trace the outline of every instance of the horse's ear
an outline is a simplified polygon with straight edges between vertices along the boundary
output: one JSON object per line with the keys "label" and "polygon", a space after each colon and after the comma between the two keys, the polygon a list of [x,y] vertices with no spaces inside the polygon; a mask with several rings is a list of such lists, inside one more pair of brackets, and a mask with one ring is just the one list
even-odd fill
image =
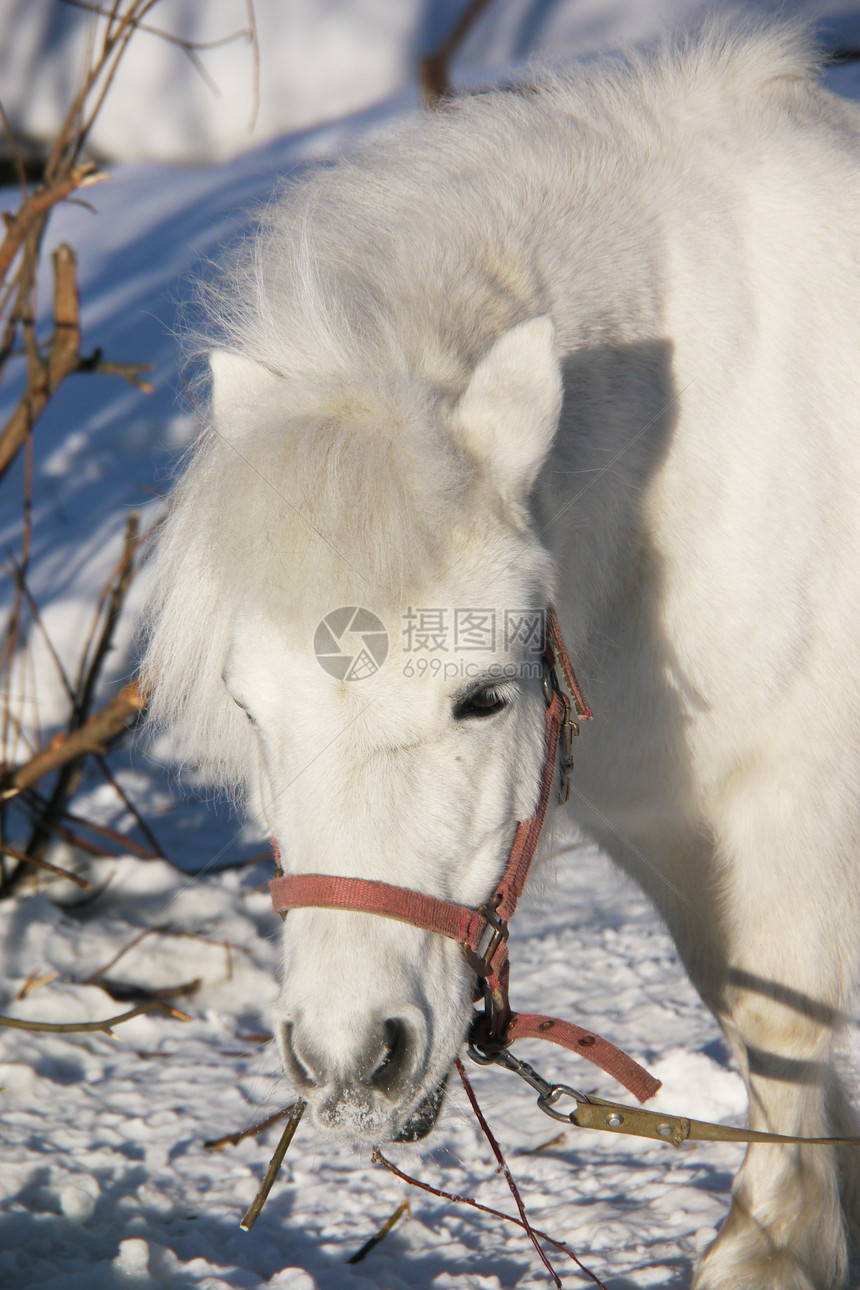
{"label": "horse's ear", "polygon": [[562,401],[562,377],[555,344],[555,325],[548,315],[516,325],[501,336],[479,362],[454,412],[454,426],[468,451],[493,476],[504,494],[517,501],[527,495],[547,454],[556,430]]}
{"label": "horse's ear", "polygon": [[256,419],[262,409],[269,410],[283,399],[283,379],[255,360],[229,351],[216,349],[209,353],[209,362],[212,381],[211,408],[213,418],[223,430],[229,432],[231,427],[241,428],[252,416]]}

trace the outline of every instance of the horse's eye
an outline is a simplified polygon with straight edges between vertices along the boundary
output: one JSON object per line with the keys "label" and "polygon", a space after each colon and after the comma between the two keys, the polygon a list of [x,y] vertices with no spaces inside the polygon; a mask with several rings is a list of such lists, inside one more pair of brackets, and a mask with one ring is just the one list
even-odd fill
{"label": "horse's eye", "polygon": [[456,720],[478,717],[480,718],[492,716],[507,706],[508,700],[506,696],[494,686],[479,688],[456,702],[453,715]]}

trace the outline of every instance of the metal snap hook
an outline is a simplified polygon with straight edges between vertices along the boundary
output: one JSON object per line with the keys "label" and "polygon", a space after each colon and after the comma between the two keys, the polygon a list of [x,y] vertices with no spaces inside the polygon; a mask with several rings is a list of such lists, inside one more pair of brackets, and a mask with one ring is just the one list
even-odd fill
{"label": "metal snap hook", "polygon": [[562,1097],[570,1097],[578,1104],[589,1104],[591,1100],[588,1095],[570,1086],[559,1084],[553,1086],[545,1093],[538,1097],[538,1106],[546,1114],[557,1120],[567,1123],[575,1123],[573,1116],[576,1112],[566,1114],[555,1109],[555,1103]]}

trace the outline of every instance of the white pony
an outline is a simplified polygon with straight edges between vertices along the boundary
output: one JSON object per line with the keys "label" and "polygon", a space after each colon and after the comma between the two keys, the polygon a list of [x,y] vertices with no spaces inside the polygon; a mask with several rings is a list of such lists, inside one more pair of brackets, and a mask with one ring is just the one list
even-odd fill
{"label": "white pony", "polygon": [[[242,790],[279,845],[285,870],[377,879],[474,906],[486,899],[504,866],[515,825],[535,809],[543,750],[544,701],[520,626],[555,601],[568,647],[595,715],[580,741],[572,802],[577,817],[656,902],[701,997],[718,1017],[749,1088],[751,1126],[804,1136],[851,1132],[854,1120],[831,1063],[835,1033],[851,997],[860,930],[860,115],[820,88],[804,36],[783,28],[762,32],[714,31],[651,56],[595,65],[455,102],[394,132],[356,157],[306,175],[289,188],[230,271],[216,303],[220,347],[211,354],[211,421],[181,481],[160,545],[146,674],[156,720],[176,727],[213,778]],[[474,976],[453,941],[370,913],[307,909],[286,918],[278,1030],[285,1065],[323,1126],[375,1142],[428,1130],[470,1017]],[[695,1276],[697,1290],[829,1290],[843,1282],[857,1164],[849,1149],[751,1146],[735,1183],[730,1216]],[[361,607],[362,666],[347,670],[356,639],[342,607]]]}

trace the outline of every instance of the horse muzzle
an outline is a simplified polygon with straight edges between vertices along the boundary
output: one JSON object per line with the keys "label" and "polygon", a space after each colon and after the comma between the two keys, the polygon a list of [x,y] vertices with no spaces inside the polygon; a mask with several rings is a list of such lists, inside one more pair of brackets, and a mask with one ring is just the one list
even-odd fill
{"label": "horse muzzle", "polygon": [[335,1045],[321,1043],[303,1017],[287,1021],[280,1028],[279,1041],[284,1067],[299,1093],[309,1102],[315,1119],[321,1128],[352,1138],[378,1142],[386,1140],[412,1141],[424,1136],[433,1128],[442,1104],[446,1080],[419,1097],[426,1068],[426,1043],[420,1027],[406,1016],[378,1019],[350,1041]]}

